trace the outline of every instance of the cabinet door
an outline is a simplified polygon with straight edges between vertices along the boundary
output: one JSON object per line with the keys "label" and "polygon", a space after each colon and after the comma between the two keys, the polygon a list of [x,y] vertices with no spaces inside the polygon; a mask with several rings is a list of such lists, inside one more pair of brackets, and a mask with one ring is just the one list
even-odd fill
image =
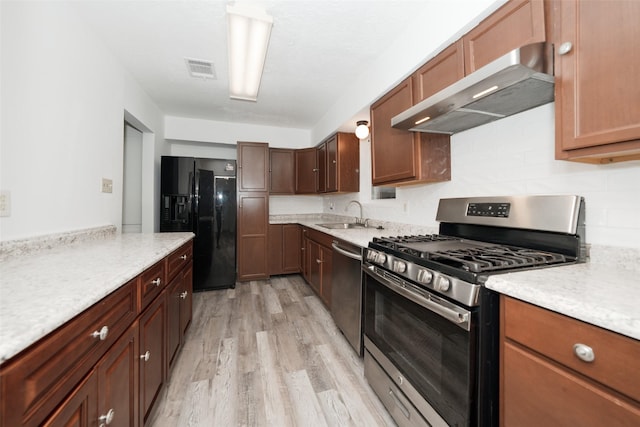
{"label": "cabinet door", "polygon": [[[568,0],[559,2],[555,12],[558,33],[555,38],[556,128],[557,158],[590,160],[605,163],[611,161],[611,157],[634,155],[640,159],[640,85],[637,78],[640,73],[640,51],[637,44],[640,39],[640,2],[635,0],[613,1],[585,1]],[[571,43],[572,47],[566,54],[559,54],[559,48],[564,43]]]}
{"label": "cabinet door", "polygon": [[139,414],[139,425],[144,426],[150,415],[153,406],[164,384],[166,368],[165,360],[166,338],[165,324],[166,320],[166,301],[164,293],[150,305],[141,316],[139,322],[140,333],[139,358],[140,389],[139,402],[140,407]]}
{"label": "cabinet door", "polygon": [[173,367],[180,346],[181,340],[180,315],[180,304],[181,306],[180,296],[183,276],[180,272],[168,285],[166,294],[167,302],[167,359],[169,370]]}
{"label": "cabinet door", "polygon": [[[332,137],[327,143],[329,177],[328,184],[331,178],[335,176],[336,182],[332,191],[345,192],[359,192],[360,174],[360,140],[352,133],[337,133],[335,141]],[[335,173],[331,169],[331,165],[335,163],[331,153],[332,151],[336,151],[337,165]],[[335,148],[333,147],[334,141],[338,144]]]}
{"label": "cabinet door", "polygon": [[416,154],[419,137],[418,133],[399,130],[391,127],[391,119],[396,115],[411,107],[413,98],[411,78],[407,79],[376,102],[371,106],[372,184],[377,185],[413,180],[417,177]]}
{"label": "cabinet door", "polygon": [[326,158],[326,192],[334,192],[338,191],[338,136],[334,135],[323,144],[325,148]]}
{"label": "cabinet door", "polygon": [[238,142],[237,150],[238,156],[238,174],[237,178],[238,186],[238,191],[249,191],[268,192],[269,188],[268,178],[269,162],[269,155],[268,144],[264,143]]}
{"label": "cabinet door", "polygon": [[467,75],[516,48],[537,42],[545,41],[546,37],[545,31],[544,8],[544,0],[511,0],[482,22],[463,37],[465,62],[465,71]]}
{"label": "cabinet door", "polygon": [[254,280],[265,279],[269,277],[268,254],[268,194],[264,193],[240,193],[238,207],[238,254],[237,258],[238,264],[238,280]]}
{"label": "cabinet door", "polygon": [[268,254],[269,262],[269,275],[278,275],[283,274],[282,268],[283,262],[283,224],[269,224],[268,248],[269,256]]}
{"label": "cabinet door", "polygon": [[112,410],[113,418],[110,424],[114,426],[138,426],[138,379],[139,371],[138,325],[137,320],[119,339],[109,350],[98,365],[97,370],[98,375],[99,401],[98,410],[100,415],[106,415]]}
{"label": "cabinet door", "polygon": [[301,269],[303,277],[309,283],[309,270],[310,260],[309,247],[308,230],[304,227],[302,227],[302,231],[301,254],[301,263],[302,261]]}
{"label": "cabinet door", "polygon": [[180,320],[181,338],[180,337],[181,346],[184,342],[184,336],[191,323],[193,307],[193,264],[191,263],[185,268],[184,272],[180,296],[181,305],[180,306]]}
{"label": "cabinet door", "polygon": [[308,194],[317,192],[317,186],[318,172],[316,148],[308,148],[308,149],[295,150],[295,177],[296,181],[295,192],[298,194]]}
{"label": "cabinet door", "polygon": [[322,262],[320,249],[320,245],[316,242],[310,239],[307,239],[308,265],[308,282],[317,295],[321,295],[322,266]]}
{"label": "cabinet door", "polygon": [[92,371],[76,388],[49,418],[41,425],[44,427],[94,427],[98,425],[98,384],[96,371]]}
{"label": "cabinet door", "polygon": [[285,274],[299,273],[301,270],[301,229],[299,225],[295,224],[284,224],[282,227],[282,272]]}
{"label": "cabinet door", "polygon": [[317,162],[316,161],[318,172],[317,185],[317,192],[323,193],[327,191],[327,149],[326,144],[322,144],[316,148]]}
{"label": "cabinet door", "polygon": [[269,169],[270,173],[270,186],[269,190],[270,194],[295,194],[295,157],[294,150],[290,149],[276,149],[272,148],[269,149],[270,161],[270,165]]}
{"label": "cabinet door", "polygon": [[464,52],[462,38],[445,49],[435,57],[426,63],[413,74],[413,102],[416,104],[443,89],[453,84],[465,76],[464,63]]}
{"label": "cabinet door", "polygon": [[332,249],[321,245],[320,247],[321,257],[321,291],[320,296],[323,301],[329,309],[331,306],[332,278]]}

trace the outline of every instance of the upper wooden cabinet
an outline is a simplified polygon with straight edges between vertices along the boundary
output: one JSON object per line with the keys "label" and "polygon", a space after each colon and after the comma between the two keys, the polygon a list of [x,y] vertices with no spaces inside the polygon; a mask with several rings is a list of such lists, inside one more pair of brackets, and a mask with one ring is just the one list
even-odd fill
{"label": "upper wooden cabinet", "polygon": [[269,148],[270,166],[269,165],[270,180],[269,193],[278,195],[295,194],[295,154],[293,149],[287,149]]}
{"label": "upper wooden cabinet", "polygon": [[637,45],[640,38],[640,2],[636,0],[604,1],[587,1],[566,0],[553,2],[555,61],[555,100],[556,158],[594,163],[606,163],[623,160],[640,159],[640,85],[637,80],[640,70],[640,50]]}
{"label": "upper wooden cabinet", "polygon": [[544,6],[543,0],[511,0],[462,37],[464,48],[464,54],[465,74],[469,74],[496,59],[516,48],[537,42],[546,41]]}
{"label": "upper wooden cabinet", "polygon": [[464,52],[462,38],[445,49],[434,58],[418,69],[413,75],[413,104],[416,104],[461,79],[465,76],[464,57]]}
{"label": "upper wooden cabinet", "polygon": [[344,133],[340,132],[326,139],[323,144],[326,149],[326,192],[359,192],[359,164],[360,160],[359,151],[359,139],[352,133]]}
{"label": "upper wooden cabinet", "polygon": [[237,149],[238,177],[237,175],[238,191],[241,192],[250,191],[269,192],[268,174],[269,168],[269,151],[268,144],[264,143],[242,142],[238,142]]}
{"label": "upper wooden cabinet", "polygon": [[317,167],[317,185],[316,192],[323,193],[327,191],[327,148],[325,142],[316,147],[316,153],[317,159],[316,163]]}
{"label": "upper wooden cabinet", "polygon": [[421,182],[436,182],[450,180],[450,148],[448,135],[428,134],[399,130],[391,127],[391,118],[413,105],[413,90],[412,77],[409,77],[372,105],[371,110],[372,179],[373,185],[394,185]]}
{"label": "upper wooden cabinet", "polygon": [[318,175],[317,154],[315,146],[314,148],[295,150],[295,194],[304,194],[317,193],[318,189],[317,184]]}

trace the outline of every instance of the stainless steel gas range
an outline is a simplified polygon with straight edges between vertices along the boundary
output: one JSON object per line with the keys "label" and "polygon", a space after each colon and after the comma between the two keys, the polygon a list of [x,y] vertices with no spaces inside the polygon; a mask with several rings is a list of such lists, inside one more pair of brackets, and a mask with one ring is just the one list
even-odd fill
{"label": "stainless steel gas range", "polygon": [[498,364],[499,296],[483,286],[490,275],[535,268],[543,268],[581,262],[586,259],[583,198],[576,196],[523,196],[444,199],[440,201],[436,218],[440,223],[439,234],[375,238],[365,251],[363,266],[365,295],[364,310],[365,376],[399,426],[493,426],[498,424]]}

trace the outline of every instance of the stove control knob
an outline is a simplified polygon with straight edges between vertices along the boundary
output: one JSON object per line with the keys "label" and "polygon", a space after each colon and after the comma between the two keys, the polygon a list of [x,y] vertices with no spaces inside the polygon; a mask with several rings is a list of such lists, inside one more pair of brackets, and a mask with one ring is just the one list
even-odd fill
{"label": "stove control knob", "polygon": [[406,270],[406,263],[401,261],[394,260],[393,262],[392,269],[394,272],[399,273],[404,273]]}
{"label": "stove control knob", "polygon": [[376,255],[376,257],[375,262],[379,264],[383,264],[386,262],[387,258],[385,254],[383,253],[378,252]]}
{"label": "stove control knob", "polygon": [[422,283],[427,284],[431,282],[433,278],[433,273],[428,270],[426,270],[422,269],[418,271],[417,280],[418,282]]}
{"label": "stove control knob", "polygon": [[442,277],[439,277],[435,285],[435,290],[443,292],[449,290],[450,286],[450,281],[448,278],[444,277],[440,276]]}
{"label": "stove control knob", "polygon": [[367,252],[367,261],[375,261],[377,256],[377,252],[373,250],[369,249]]}

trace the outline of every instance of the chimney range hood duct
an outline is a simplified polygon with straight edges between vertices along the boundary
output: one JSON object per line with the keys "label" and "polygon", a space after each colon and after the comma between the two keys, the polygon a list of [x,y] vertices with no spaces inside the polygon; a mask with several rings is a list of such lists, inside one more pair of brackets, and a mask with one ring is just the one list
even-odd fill
{"label": "chimney range hood duct", "polygon": [[525,46],[510,52],[392,118],[391,123],[392,127],[404,130],[433,133],[452,134],[497,120],[550,102],[554,101],[553,46],[545,43],[537,43]]}

